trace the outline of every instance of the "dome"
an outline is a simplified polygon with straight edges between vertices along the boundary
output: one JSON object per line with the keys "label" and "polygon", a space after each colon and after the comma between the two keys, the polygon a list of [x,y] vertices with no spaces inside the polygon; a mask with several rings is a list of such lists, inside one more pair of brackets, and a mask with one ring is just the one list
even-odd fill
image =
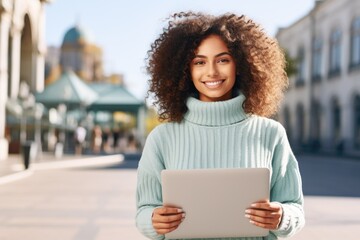
{"label": "dome", "polygon": [[63,44],[67,44],[82,43],[89,43],[90,41],[90,40],[86,32],[86,31],[79,26],[78,25],[76,26],[71,28],[66,32],[63,40]]}

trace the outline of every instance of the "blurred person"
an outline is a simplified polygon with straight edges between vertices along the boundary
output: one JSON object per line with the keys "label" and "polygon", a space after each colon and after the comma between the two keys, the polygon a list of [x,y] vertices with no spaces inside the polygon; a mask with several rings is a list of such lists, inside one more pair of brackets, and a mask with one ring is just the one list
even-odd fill
{"label": "blurred person", "polygon": [[120,136],[121,132],[120,134],[120,129],[118,127],[114,127],[112,131],[113,145],[114,152],[117,152],[118,151],[119,143]]}
{"label": "blurred person", "polygon": [[136,153],[138,151],[139,147],[138,141],[137,140],[134,134],[132,133],[130,133],[127,137],[127,144],[126,151],[124,152],[129,153]]}
{"label": "blurred person", "polygon": [[102,143],[103,149],[105,153],[110,153],[112,149],[111,148],[112,135],[109,127],[104,127],[103,131],[102,132]]}
{"label": "blurred person", "polygon": [[96,154],[99,154],[101,152],[102,140],[102,131],[100,126],[99,125],[95,125],[92,131],[91,142],[92,152]]}
{"label": "blurred person", "polygon": [[231,238],[235,239],[275,239],[292,236],[305,225],[303,205],[303,195],[300,174],[297,161],[290,147],[285,130],[281,124],[269,118],[276,113],[289,82],[285,72],[285,61],[284,54],[275,39],[268,36],[259,25],[243,15],[227,14],[216,16],[199,13],[174,13],[168,20],[168,25],[151,46],[148,56],[147,70],[151,77],[149,93],[153,94],[160,113],[160,119],[167,121],[154,129],[147,138],[138,167],[136,224],[140,232],[151,239],[165,239],[164,234],[174,231],[187,216],[182,209],[164,206],[162,202],[160,172],[165,169],[224,168],[250,168],[265,167],[271,169],[270,200],[262,202],[255,202],[243,213],[253,225],[270,230],[267,237]]}
{"label": "blurred person", "polygon": [[75,130],[74,134],[75,146],[75,154],[77,155],[81,155],[83,150],[84,145],[86,136],[86,129],[82,126],[80,125],[79,124]]}

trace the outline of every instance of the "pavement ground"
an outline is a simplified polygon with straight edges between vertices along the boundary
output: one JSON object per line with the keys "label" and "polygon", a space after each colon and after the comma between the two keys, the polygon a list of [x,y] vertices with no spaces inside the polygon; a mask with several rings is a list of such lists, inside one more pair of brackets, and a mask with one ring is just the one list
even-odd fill
{"label": "pavement ground", "polygon": [[[124,161],[120,169],[110,164],[105,165],[79,166],[75,168],[55,167],[51,168],[34,168],[33,175],[0,185],[0,240],[22,240],[26,239],[39,240],[118,240],[146,240],[136,229],[134,220],[135,210],[136,164]],[[305,196],[306,227],[300,233],[289,239],[302,240],[358,240],[360,233],[360,197],[309,196]]]}

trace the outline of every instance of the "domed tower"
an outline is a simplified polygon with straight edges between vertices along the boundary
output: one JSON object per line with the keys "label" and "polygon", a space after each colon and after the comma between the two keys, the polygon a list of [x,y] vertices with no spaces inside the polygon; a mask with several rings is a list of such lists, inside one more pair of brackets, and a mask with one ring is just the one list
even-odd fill
{"label": "domed tower", "polygon": [[88,82],[103,80],[102,51],[98,46],[92,43],[90,39],[85,30],[78,25],[76,25],[68,30],[65,34],[61,47],[60,64],[62,71],[73,70],[79,77]]}

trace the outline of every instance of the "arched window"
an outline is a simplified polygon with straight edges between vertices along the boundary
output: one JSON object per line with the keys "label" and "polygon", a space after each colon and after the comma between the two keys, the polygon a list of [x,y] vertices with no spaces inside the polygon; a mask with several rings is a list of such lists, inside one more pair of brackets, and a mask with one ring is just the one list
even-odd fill
{"label": "arched window", "polygon": [[356,148],[360,148],[360,95],[357,95],[354,100],[354,144]]}
{"label": "arched window", "polygon": [[323,44],[321,39],[315,39],[313,43],[312,54],[312,73],[311,78],[312,76],[312,81],[320,81],[322,76],[321,72],[322,64],[322,46]]}
{"label": "arched window", "polygon": [[351,26],[351,30],[350,57],[350,68],[358,67],[360,64],[360,17],[358,17],[354,19]]}
{"label": "arched window", "polygon": [[33,62],[33,53],[32,30],[31,26],[30,17],[27,15],[25,15],[24,22],[24,26],[22,31],[21,40],[20,55],[21,53],[20,60],[20,81],[24,81],[27,83],[31,90],[34,90],[34,87],[35,83],[33,77],[33,71],[34,71],[32,66]]}
{"label": "arched window", "polygon": [[312,103],[310,119],[310,146],[312,150],[318,150],[321,144],[321,105],[319,101],[315,100]]}
{"label": "arched window", "polygon": [[336,143],[340,142],[342,138],[341,133],[341,110],[339,102],[337,98],[333,98],[331,102],[331,112],[332,132],[332,138],[334,142],[335,143]]}
{"label": "arched window", "polygon": [[286,130],[288,137],[289,140],[292,140],[291,122],[291,118],[290,111],[288,107],[285,107],[284,110],[284,126]]}
{"label": "arched window", "polygon": [[296,127],[297,125],[296,132],[296,137],[297,145],[298,143],[301,147],[305,142],[305,137],[304,139],[305,133],[304,134],[305,128],[305,122],[304,109],[303,105],[299,103],[296,108]]}
{"label": "arched window", "polygon": [[341,63],[341,32],[339,29],[335,29],[337,30],[332,31],[330,38],[330,49],[329,68],[329,77],[336,76],[340,75]]}
{"label": "arched window", "polygon": [[302,47],[298,50],[297,59],[297,75],[296,79],[295,86],[303,86],[305,83],[305,51],[303,47]]}

